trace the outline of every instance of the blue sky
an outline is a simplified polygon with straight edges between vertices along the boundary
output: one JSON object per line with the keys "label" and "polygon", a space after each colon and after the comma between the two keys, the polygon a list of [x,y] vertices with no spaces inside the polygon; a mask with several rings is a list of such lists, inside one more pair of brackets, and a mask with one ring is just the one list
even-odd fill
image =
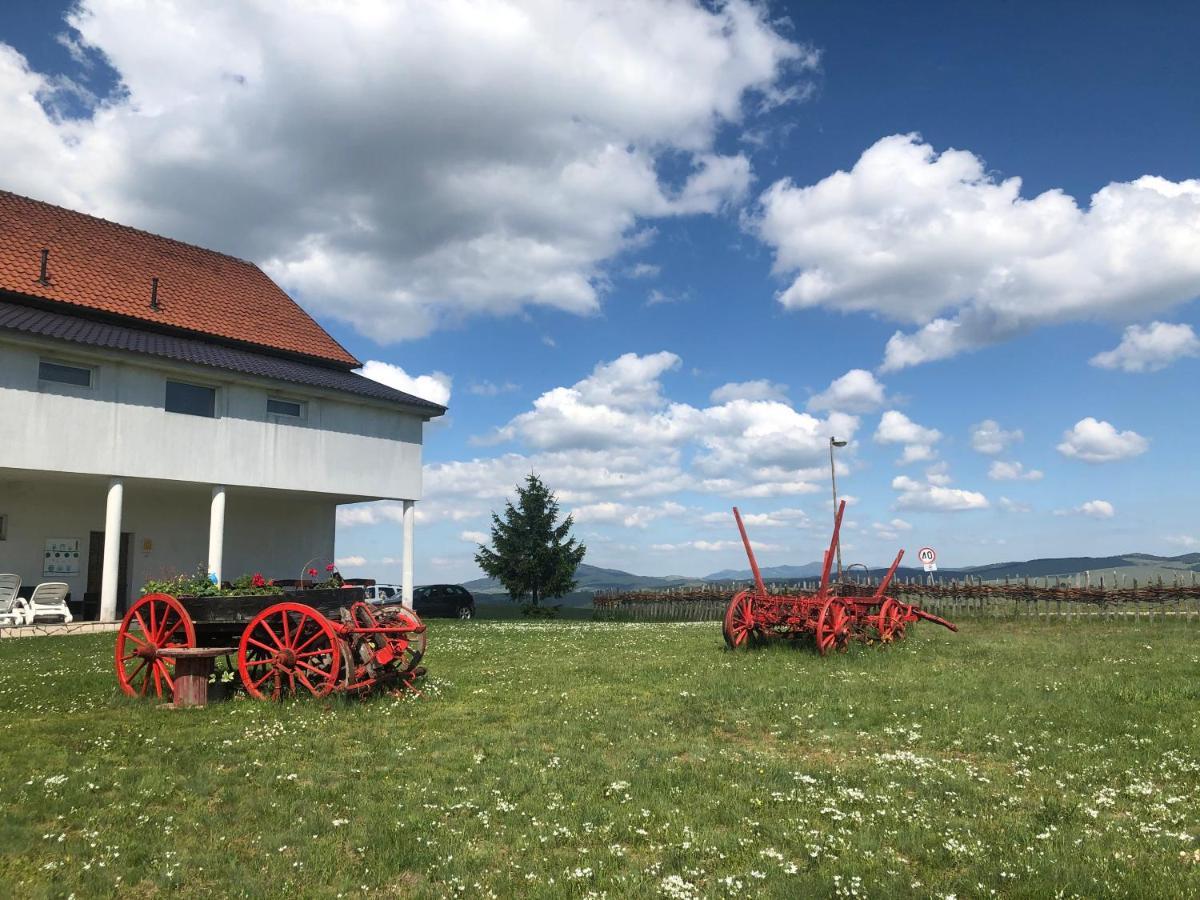
{"label": "blue sky", "polygon": [[[426,493],[417,540],[419,581],[474,578],[473,543],[522,473],[537,469],[577,515],[591,563],[648,574],[701,574],[743,563],[729,506],[755,514],[750,526],[764,564],[811,562],[828,538],[828,433],[853,440],[840,454],[839,489],[851,496],[845,557],[875,564],[931,543],[946,567],[1039,556],[1200,550],[1194,453],[1200,282],[1200,63],[1193,49],[1200,15],[1191,4],[891,4],[579,4],[356,6],[331,19],[273,4],[159,4],[146,13],[95,0],[79,6],[7,3],[0,12],[0,182],[4,187],[257,260],[359,357],[396,384],[449,400],[450,414],[426,433]],[[390,505],[345,512],[337,541],[345,571],[396,579],[401,530]]]}

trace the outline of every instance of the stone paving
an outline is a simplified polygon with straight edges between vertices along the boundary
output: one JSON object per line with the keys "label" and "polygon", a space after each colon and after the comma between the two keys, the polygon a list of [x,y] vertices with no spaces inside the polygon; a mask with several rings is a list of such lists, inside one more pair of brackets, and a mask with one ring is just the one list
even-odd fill
{"label": "stone paving", "polygon": [[38,623],[30,625],[0,627],[0,638],[11,638],[41,636],[56,636],[110,632],[119,630],[120,622],[98,622],[90,621],[65,624]]}

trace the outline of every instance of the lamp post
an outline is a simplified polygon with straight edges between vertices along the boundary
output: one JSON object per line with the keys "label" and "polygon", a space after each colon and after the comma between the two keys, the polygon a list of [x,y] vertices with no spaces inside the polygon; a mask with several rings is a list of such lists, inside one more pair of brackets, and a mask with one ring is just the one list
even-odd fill
{"label": "lamp post", "polygon": [[[833,502],[833,514],[836,526],[838,503],[836,489],[836,476],[834,460],[834,448],[841,448],[847,446],[847,440],[838,441],[835,437],[831,436],[829,440],[829,445],[831,473],[831,478]],[[840,533],[836,544],[838,580],[842,578],[842,561],[840,549]]]}

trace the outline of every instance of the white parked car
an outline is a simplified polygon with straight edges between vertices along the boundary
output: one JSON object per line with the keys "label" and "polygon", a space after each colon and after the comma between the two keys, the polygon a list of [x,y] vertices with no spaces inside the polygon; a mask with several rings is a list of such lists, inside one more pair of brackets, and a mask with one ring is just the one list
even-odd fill
{"label": "white parked car", "polygon": [[402,602],[402,589],[400,585],[378,584],[364,587],[366,602],[377,605],[392,604]]}

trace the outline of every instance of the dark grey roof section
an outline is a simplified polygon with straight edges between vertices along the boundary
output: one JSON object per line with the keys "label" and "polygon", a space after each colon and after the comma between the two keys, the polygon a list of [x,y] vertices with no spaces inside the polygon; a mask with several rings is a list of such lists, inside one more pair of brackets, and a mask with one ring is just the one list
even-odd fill
{"label": "dark grey roof section", "polygon": [[0,329],[60,340],[91,347],[126,351],[312,387],[320,388],[403,405],[430,417],[440,416],[446,411],[445,407],[392,388],[353,372],[245,350],[192,338],[163,334],[117,324],[90,320],[86,318],[0,300]]}

